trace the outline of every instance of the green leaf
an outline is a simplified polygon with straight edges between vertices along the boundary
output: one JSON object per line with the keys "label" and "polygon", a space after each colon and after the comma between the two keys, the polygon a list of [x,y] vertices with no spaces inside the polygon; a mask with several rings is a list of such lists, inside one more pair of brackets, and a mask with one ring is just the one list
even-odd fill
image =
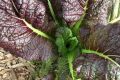
{"label": "green leaf", "polygon": [[76,37],[71,37],[73,38],[68,39],[68,42],[70,46],[69,47],[69,51],[71,51],[75,49],[78,44],[78,41]]}
{"label": "green leaf", "polygon": [[66,48],[64,40],[62,36],[60,38],[59,36],[56,40],[56,42],[55,42],[58,47],[58,52],[62,54],[62,55],[66,53],[67,52],[67,48]]}
{"label": "green leaf", "polygon": [[68,49],[67,48],[67,43],[68,39],[72,37],[72,33],[70,29],[66,27],[61,27],[57,29],[56,36],[56,42],[55,42],[58,48],[58,52],[64,55],[66,52],[67,54]]}
{"label": "green leaf", "polygon": [[62,27],[58,28],[56,33],[56,37],[62,36],[66,42],[71,36],[72,38],[72,32],[69,28],[65,27]]}
{"label": "green leaf", "polygon": [[[62,54],[62,58],[64,58],[68,60],[63,64],[68,63],[66,66],[68,65],[70,72],[71,75],[73,80],[75,80],[75,72],[74,74],[75,71],[73,69],[73,63],[75,56],[76,58],[77,52],[78,48],[77,50],[78,42],[77,37],[74,37],[71,30],[67,27],[62,27],[58,28],[56,35],[56,44],[58,48],[58,52]],[[61,74],[62,76],[62,73]]]}
{"label": "green leaf", "polygon": [[59,28],[58,29],[56,35],[56,42],[55,42],[58,48],[58,52],[64,54],[68,52],[69,51],[71,51],[75,49],[78,44],[78,42],[77,38],[72,35],[72,32],[69,28],[65,27],[61,27]]}

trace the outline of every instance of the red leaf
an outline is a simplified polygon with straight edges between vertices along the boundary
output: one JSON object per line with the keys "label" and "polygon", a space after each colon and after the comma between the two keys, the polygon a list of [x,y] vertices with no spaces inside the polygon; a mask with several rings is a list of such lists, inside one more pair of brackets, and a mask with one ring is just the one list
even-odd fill
{"label": "red leaf", "polygon": [[45,7],[43,3],[37,0],[4,0],[0,0],[0,19],[0,47],[2,47],[6,50],[7,50],[16,55],[24,58],[30,60],[44,60],[53,55],[53,47],[50,41],[47,40],[43,38],[38,36],[35,34],[30,30],[27,27],[21,19],[23,18],[28,22],[34,26],[34,27],[45,31],[46,27],[42,27],[44,23],[45,17]]}

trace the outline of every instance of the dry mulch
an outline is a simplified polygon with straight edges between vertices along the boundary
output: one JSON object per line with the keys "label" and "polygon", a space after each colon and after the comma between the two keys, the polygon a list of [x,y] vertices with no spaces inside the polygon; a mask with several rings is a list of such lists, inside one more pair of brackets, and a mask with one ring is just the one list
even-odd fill
{"label": "dry mulch", "polygon": [[32,67],[34,67],[30,62],[23,59],[19,57],[17,58],[9,53],[9,52],[4,51],[1,47],[0,49],[0,80],[30,80],[31,76],[31,72],[35,69]]}

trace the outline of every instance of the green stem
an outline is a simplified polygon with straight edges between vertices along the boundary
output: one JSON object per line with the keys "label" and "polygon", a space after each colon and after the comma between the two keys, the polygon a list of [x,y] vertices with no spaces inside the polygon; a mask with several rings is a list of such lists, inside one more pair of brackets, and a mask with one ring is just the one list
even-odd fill
{"label": "green stem", "polygon": [[68,57],[68,62],[71,75],[73,80],[75,80],[74,76],[73,63],[72,64],[73,60],[73,55],[70,55],[73,53],[69,53],[67,57]]}
{"label": "green stem", "polygon": [[81,17],[79,21],[77,22],[76,23],[74,27],[73,28],[73,33],[74,31],[76,35],[77,34],[80,28],[80,26],[84,18],[85,14],[85,12]]}
{"label": "green stem", "polygon": [[58,25],[59,25],[58,21],[57,20],[54,12],[50,1],[51,0],[47,0],[50,11],[53,18],[57,26]]}
{"label": "green stem", "polygon": [[75,75],[73,67],[73,63],[76,52],[76,50],[75,50],[68,52],[68,56],[67,54],[69,68],[72,79],[72,80],[81,80],[81,78],[77,79],[76,79],[76,75]]}
{"label": "green stem", "polygon": [[113,0],[113,8],[111,13],[108,18],[108,22],[111,24],[115,23],[119,21],[120,21],[120,0]]}
{"label": "green stem", "polygon": [[120,21],[120,15],[119,17],[110,21],[109,23],[112,24],[117,22]]}
{"label": "green stem", "polygon": [[113,6],[113,14],[112,19],[116,19],[114,18],[118,17],[119,9],[120,0],[113,0],[114,5]]}
{"label": "green stem", "polygon": [[43,32],[35,28],[30,24],[26,21],[24,20],[26,19],[21,19],[26,25],[27,27],[37,34],[48,39],[52,40],[53,42],[54,39]]}
{"label": "green stem", "polygon": [[94,54],[104,58],[110,61],[119,67],[120,67],[120,65],[112,59],[106,55],[105,55],[102,53],[96,51],[90,50],[82,49],[82,53],[85,54]]}
{"label": "green stem", "polygon": [[90,0],[87,0],[86,3],[86,4],[84,8],[84,12],[79,21],[77,22],[76,23],[73,28],[73,33],[74,31],[76,35],[79,31],[80,27],[80,26],[86,14],[88,2]]}

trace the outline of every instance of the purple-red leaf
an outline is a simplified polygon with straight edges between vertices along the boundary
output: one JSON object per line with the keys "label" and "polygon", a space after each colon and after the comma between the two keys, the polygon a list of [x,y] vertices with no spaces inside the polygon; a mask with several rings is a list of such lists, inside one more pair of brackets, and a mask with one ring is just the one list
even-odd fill
{"label": "purple-red leaf", "polygon": [[43,30],[45,28],[43,27],[42,26],[45,26],[43,25],[44,23],[45,17],[46,13],[45,15],[46,9],[43,3],[37,0],[13,0],[13,5],[15,6],[14,9],[15,9],[17,14],[18,14],[19,17],[27,19],[25,20],[27,21],[33,25],[34,25],[34,27],[41,29],[41,27],[42,27]]}
{"label": "purple-red leaf", "polygon": [[[63,10],[63,17],[65,19],[66,22],[74,22],[80,19],[81,15],[83,14],[84,11],[84,9],[83,10],[84,6],[83,5],[85,5],[84,0],[80,0],[80,1],[79,0],[62,0],[61,3],[62,4],[62,10]],[[83,3],[84,3],[84,4]]]}
{"label": "purple-red leaf", "polygon": [[21,19],[24,19],[29,23],[36,28],[43,30],[46,30],[47,28],[42,26],[44,26],[45,14],[45,7],[43,3],[38,0],[0,0],[0,34],[0,47],[2,47],[6,50],[7,50],[16,55],[24,58],[30,60],[44,60],[51,56],[54,52],[53,51],[53,47],[50,41],[47,40],[39,36],[38,36],[29,29]]}

